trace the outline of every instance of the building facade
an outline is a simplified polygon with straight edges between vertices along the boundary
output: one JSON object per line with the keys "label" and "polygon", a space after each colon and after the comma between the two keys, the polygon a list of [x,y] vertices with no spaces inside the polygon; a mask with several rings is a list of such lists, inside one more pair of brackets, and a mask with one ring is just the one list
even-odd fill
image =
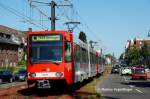
{"label": "building facade", "polygon": [[[128,40],[126,44],[125,51],[125,55],[127,53],[129,48],[134,47],[141,49],[145,46],[146,49],[145,50],[147,54],[147,56],[141,56],[141,61],[140,59],[141,63],[140,61],[141,64],[150,65],[150,55],[148,53],[150,53],[150,40],[139,39],[135,38],[134,40]],[[147,52],[147,51],[148,51],[149,52]]]}
{"label": "building facade", "polygon": [[132,40],[127,40],[127,42],[125,48],[127,49],[133,46],[138,47],[136,48],[141,48],[143,46],[144,42],[144,40],[140,38],[136,38]]}
{"label": "building facade", "polygon": [[18,31],[8,27],[0,25],[0,66],[2,67],[11,66],[15,66],[13,67],[17,66],[18,61],[22,60],[24,52],[23,49],[24,49],[25,41],[25,37],[26,37],[25,33],[24,33],[20,31]]}

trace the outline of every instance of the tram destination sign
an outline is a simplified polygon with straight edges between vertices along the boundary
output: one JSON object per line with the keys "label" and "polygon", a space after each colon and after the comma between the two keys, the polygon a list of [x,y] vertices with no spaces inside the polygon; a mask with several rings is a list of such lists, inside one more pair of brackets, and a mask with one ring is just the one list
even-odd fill
{"label": "tram destination sign", "polygon": [[36,35],[32,36],[32,41],[36,41],[34,42],[39,41],[57,41],[61,40],[61,36],[59,35]]}

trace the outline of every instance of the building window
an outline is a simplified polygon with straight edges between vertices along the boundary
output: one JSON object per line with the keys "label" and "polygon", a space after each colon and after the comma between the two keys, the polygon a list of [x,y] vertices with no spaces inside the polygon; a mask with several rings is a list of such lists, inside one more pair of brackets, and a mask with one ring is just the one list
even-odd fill
{"label": "building window", "polygon": [[16,62],[14,62],[13,65],[13,67],[16,67]]}
{"label": "building window", "polygon": [[3,60],[2,62],[2,67],[4,67]]}
{"label": "building window", "polygon": [[10,67],[12,67],[12,62],[10,62]]}

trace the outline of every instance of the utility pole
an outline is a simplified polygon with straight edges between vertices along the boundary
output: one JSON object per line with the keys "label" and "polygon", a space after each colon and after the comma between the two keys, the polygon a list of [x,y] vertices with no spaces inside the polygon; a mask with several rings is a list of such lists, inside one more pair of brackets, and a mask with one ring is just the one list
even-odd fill
{"label": "utility pole", "polygon": [[148,32],[148,37],[150,37],[150,29]]}
{"label": "utility pole", "polygon": [[55,22],[56,18],[55,15],[55,11],[56,3],[53,1],[51,1],[51,19],[50,17],[51,23],[51,30],[55,30]]}
{"label": "utility pole", "polygon": [[91,48],[94,48],[93,43],[95,44],[99,42],[95,42],[91,40],[90,39],[90,43],[89,41]]}
{"label": "utility pole", "polygon": [[101,47],[100,53],[102,56],[103,52],[102,48]]}
{"label": "utility pole", "polygon": [[[58,5],[52,0],[50,4],[51,6],[51,19],[50,17],[51,23],[51,30],[55,30],[55,22],[57,19],[55,16],[55,7],[58,6],[73,6],[71,5]],[[66,23],[68,26],[69,29],[69,24],[75,24],[73,28],[72,26],[72,29],[70,29],[71,33],[73,30],[77,25],[78,24],[80,24],[80,22],[70,22]]]}
{"label": "utility pole", "polygon": [[[55,22],[57,19],[55,16],[55,10],[56,6],[73,6],[71,5],[58,5],[53,1],[55,0],[53,0],[49,3],[42,2],[38,1],[33,1],[35,0],[31,1],[33,0],[29,0],[30,4],[30,6],[32,2],[37,3],[44,4],[50,6],[51,6],[51,17],[49,18],[51,21],[51,30],[55,30],[56,26],[55,28],[56,24]],[[77,24],[79,24],[78,22]]]}
{"label": "utility pole", "polygon": [[101,51],[103,51],[101,47],[100,54],[100,62],[101,64],[100,65],[104,64],[102,63],[103,61],[102,57],[103,59],[103,52]]}

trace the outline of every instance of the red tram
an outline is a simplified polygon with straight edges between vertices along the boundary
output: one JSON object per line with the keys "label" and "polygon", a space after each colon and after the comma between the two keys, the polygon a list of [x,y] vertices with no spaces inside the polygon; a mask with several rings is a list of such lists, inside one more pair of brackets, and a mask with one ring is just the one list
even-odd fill
{"label": "red tram", "polygon": [[33,32],[28,32],[27,37],[28,35],[27,50],[27,69],[28,75],[27,79],[28,85],[35,83],[38,87],[42,88],[46,87],[50,88],[52,82],[61,82],[61,81],[67,84],[68,85],[70,85],[77,82],[81,82],[86,79],[88,79],[95,76],[103,71],[101,59],[100,54],[86,44],[79,40],[79,42],[74,42],[72,34],[68,32],[64,31],[35,31]]}

